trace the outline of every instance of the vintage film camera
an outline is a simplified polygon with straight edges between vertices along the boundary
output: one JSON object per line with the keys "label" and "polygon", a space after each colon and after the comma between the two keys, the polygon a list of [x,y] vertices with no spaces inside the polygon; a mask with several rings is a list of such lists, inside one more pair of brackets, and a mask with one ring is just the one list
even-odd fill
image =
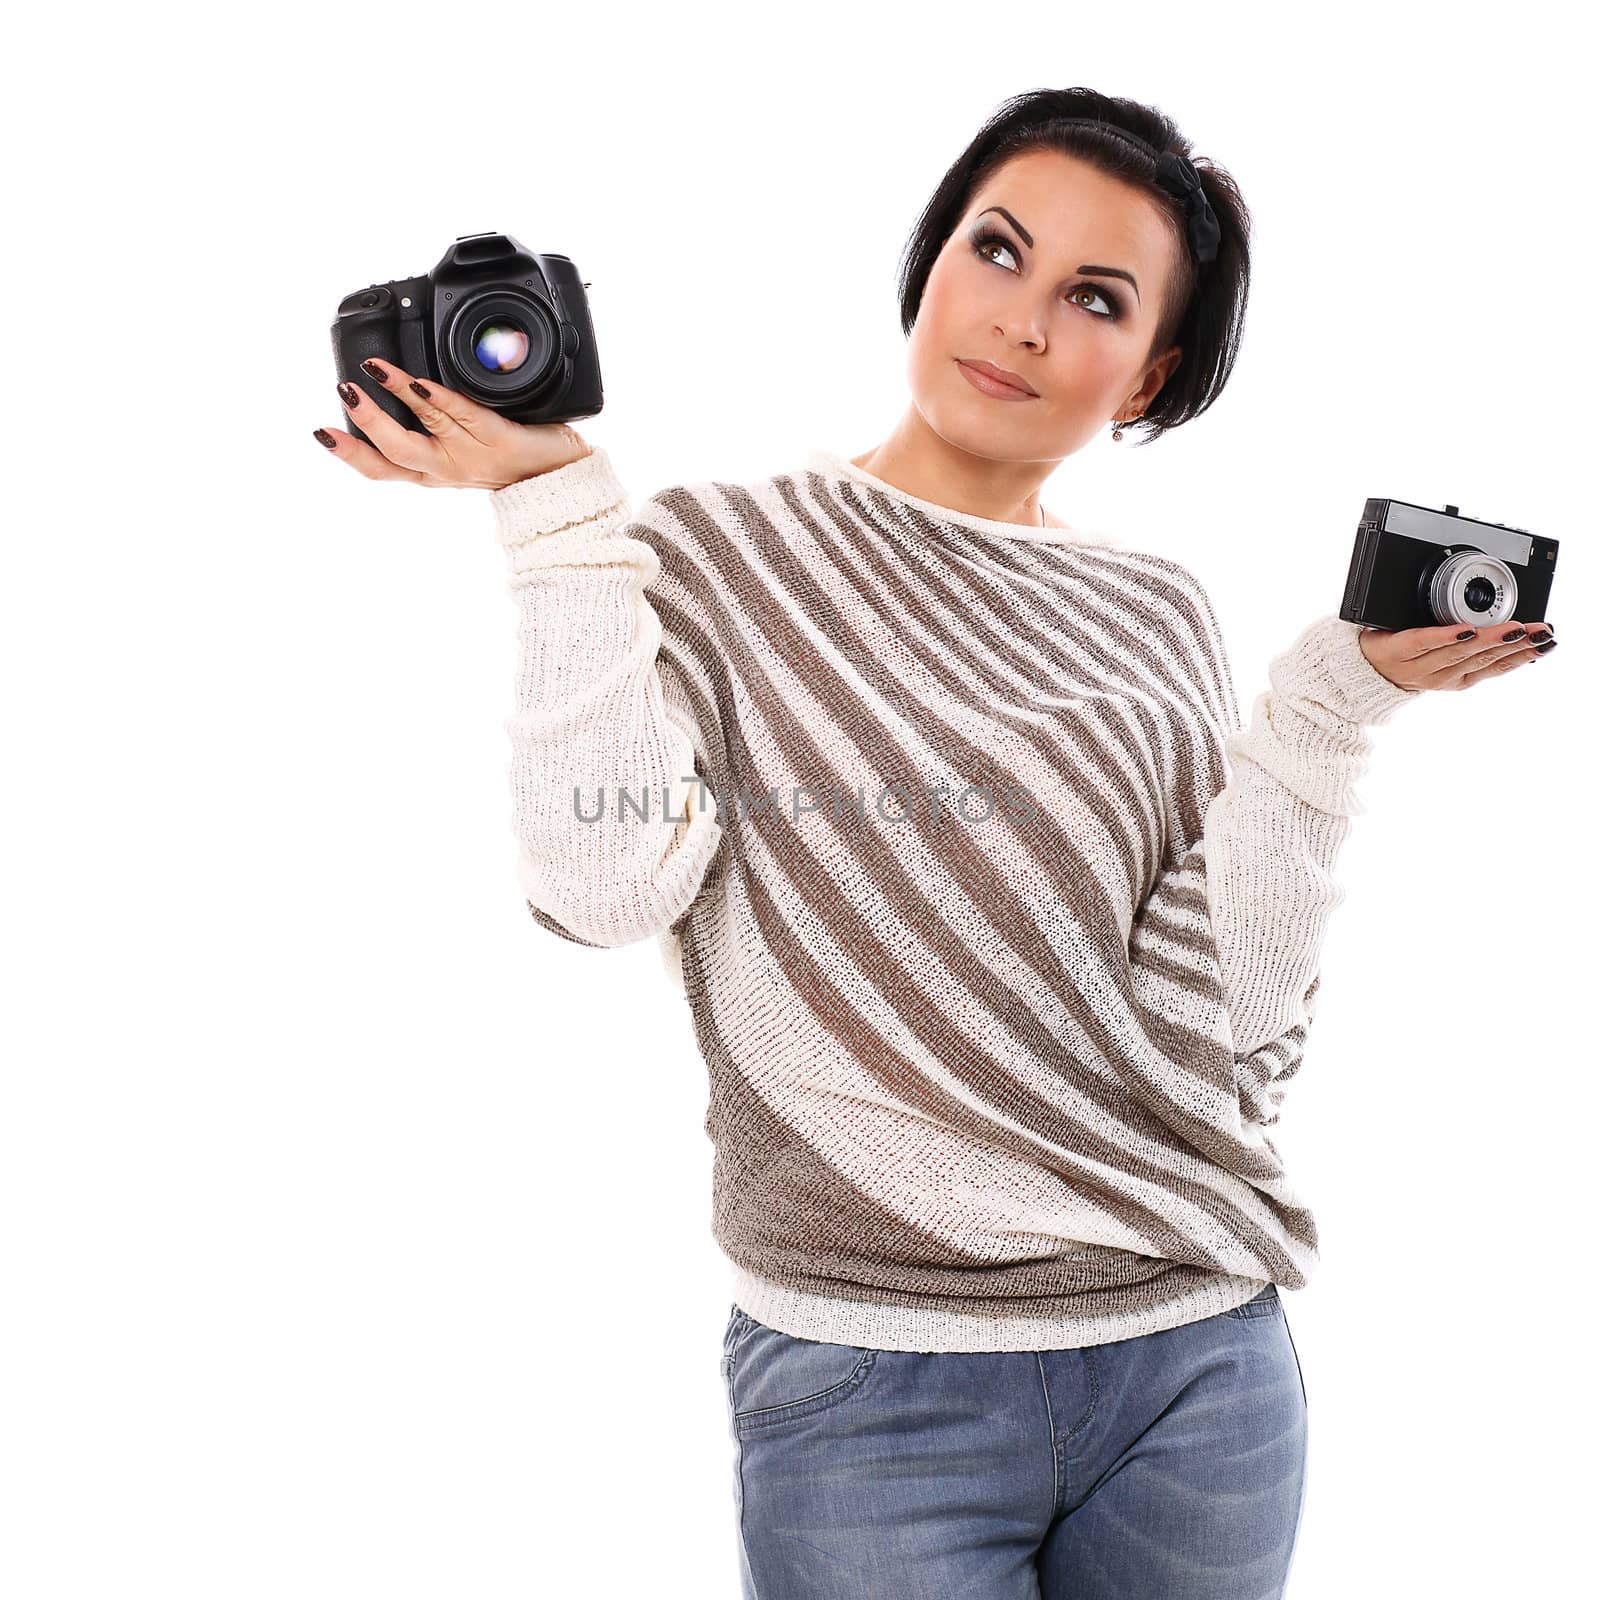
{"label": "vintage film camera", "polygon": [[[394,419],[414,432],[427,432],[420,421],[400,400],[362,372],[359,363],[373,356],[391,362],[426,383],[429,378],[525,424],[560,423],[595,415],[604,407],[601,374],[586,292],[570,259],[558,253],[534,254],[506,233],[482,233],[458,237],[433,269],[424,276],[369,286],[343,298],[331,331],[338,380],[357,384]],[[348,418],[345,425],[352,435],[372,443]]]}
{"label": "vintage film camera", "polygon": [[1480,627],[1514,619],[1526,623],[1545,619],[1557,559],[1558,541],[1510,527],[1461,517],[1456,506],[1448,505],[1441,511],[1396,499],[1367,499],[1354,546],[1340,616],[1346,620],[1391,631],[1453,623]]}

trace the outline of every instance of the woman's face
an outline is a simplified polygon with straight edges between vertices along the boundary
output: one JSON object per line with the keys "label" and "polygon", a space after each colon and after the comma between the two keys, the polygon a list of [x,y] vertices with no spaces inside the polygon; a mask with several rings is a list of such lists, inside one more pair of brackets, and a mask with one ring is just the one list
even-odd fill
{"label": "woman's face", "polygon": [[[1084,163],[1056,151],[1031,151],[1011,159],[977,190],[930,272],[909,342],[908,369],[914,404],[932,430],[960,450],[998,461],[1058,460],[1083,446],[1116,415],[1128,420],[1148,405],[1182,357],[1177,346],[1146,361],[1173,270],[1174,237],[1165,215],[1148,197]],[[991,397],[965,377],[961,361],[985,361],[1021,377],[1036,397],[1017,399]]]}

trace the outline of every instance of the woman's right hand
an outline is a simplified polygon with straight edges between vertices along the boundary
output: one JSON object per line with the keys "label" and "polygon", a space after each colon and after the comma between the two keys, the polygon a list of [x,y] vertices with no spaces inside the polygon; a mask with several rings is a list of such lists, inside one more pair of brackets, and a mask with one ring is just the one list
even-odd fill
{"label": "woman's right hand", "polygon": [[340,402],[373,443],[366,443],[339,429],[317,429],[314,436],[365,478],[411,482],[425,487],[498,488],[553,470],[592,454],[592,447],[568,424],[523,424],[430,380],[417,381],[392,363],[375,359],[363,363],[363,371],[403,401],[428,430],[422,434],[400,425],[355,384],[339,385]]}

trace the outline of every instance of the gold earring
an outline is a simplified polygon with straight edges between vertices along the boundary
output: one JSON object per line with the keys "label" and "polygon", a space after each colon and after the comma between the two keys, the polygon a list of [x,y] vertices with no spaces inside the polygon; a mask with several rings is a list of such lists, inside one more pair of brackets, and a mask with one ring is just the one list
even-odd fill
{"label": "gold earring", "polygon": [[[1112,435],[1113,441],[1120,442],[1123,437],[1122,429],[1125,424],[1117,423],[1114,427]],[[1138,420],[1145,414],[1139,411],[1133,418],[1127,420],[1129,424]]]}

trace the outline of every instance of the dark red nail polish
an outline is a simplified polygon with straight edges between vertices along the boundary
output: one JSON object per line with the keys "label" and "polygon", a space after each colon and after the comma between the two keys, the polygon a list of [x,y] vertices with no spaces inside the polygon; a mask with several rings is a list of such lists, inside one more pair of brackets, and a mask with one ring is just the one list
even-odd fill
{"label": "dark red nail polish", "polygon": [[1537,629],[1528,634],[1529,641],[1536,644],[1548,639],[1550,636],[1549,630],[1545,629]]}
{"label": "dark red nail polish", "polygon": [[1475,630],[1469,629],[1460,633],[1456,636],[1458,641],[1463,641],[1475,637]]}
{"label": "dark red nail polish", "polygon": [[319,427],[313,431],[313,437],[321,444],[331,450],[337,448],[337,442],[327,431]]}
{"label": "dark red nail polish", "polygon": [[369,359],[361,363],[362,370],[379,383],[387,384],[387,377],[384,371]]}
{"label": "dark red nail polish", "polygon": [[1519,627],[1511,632],[1503,636],[1501,642],[1505,643],[1514,642],[1524,638],[1526,634],[1526,630]]}
{"label": "dark red nail polish", "polygon": [[1558,641],[1553,638],[1544,643],[1535,647],[1535,655],[1544,655],[1556,648]]}
{"label": "dark red nail polish", "polygon": [[410,382],[410,388],[423,399],[431,399],[430,391],[417,381]]}
{"label": "dark red nail polish", "polygon": [[357,386],[349,382],[340,382],[337,386],[341,401],[348,407],[354,407],[360,399],[360,392]]}

